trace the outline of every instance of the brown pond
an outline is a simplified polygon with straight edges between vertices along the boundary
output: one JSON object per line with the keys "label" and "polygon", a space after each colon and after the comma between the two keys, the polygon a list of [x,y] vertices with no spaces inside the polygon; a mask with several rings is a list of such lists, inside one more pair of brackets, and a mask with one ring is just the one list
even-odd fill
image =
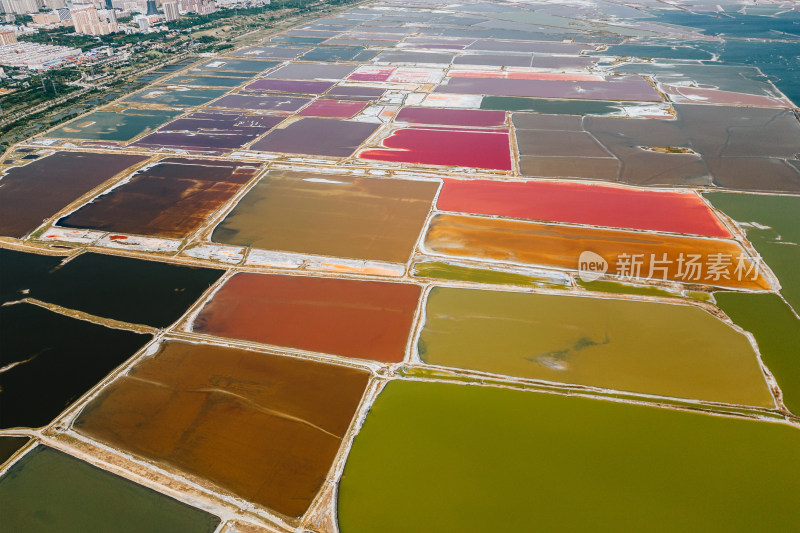
{"label": "brown pond", "polygon": [[242,186],[258,172],[259,167],[254,164],[206,160],[170,158],[137,173],[127,182],[99,197],[58,221],[59,225],[65,227],[98,230],[173,238],[184,238],[201,225],[207,217],[235,195]]}
{"label": "brown pond", "polygon": [[340,257],[405,263],[412,252],[439,185],[434,182],[357,177],[284,171],[272,171],[261,180],[243,198],[214,231],[212,238],[215,242],[266,249]]}
{"label": "brown pond", "polygon": [[170,465],[198,477],[204,478],[240,497],[293,517],[302,515],[322,486],[367,385],[369,373],[354,369],[225,347],[169,341],[163,344],[156,355],[144,359],[88,405],[74,424],[78,431],[100,441],[153,461]]}
{"label": "brown pond", "polygon": [[58,152],[20,167],[9,169],[0,181],[0,235],[20,238],[41,225],[43,221],[113,176],[131,166],[146,160],[144,156],[93,153]]}
{"label": "brown pond", "polygon": [[233,276],[205,306],[193,322],[192,328],[196,332],[318,352],[386,362],[400,362],[403,358],[420,292],[419,286],[408,284],[377,282],[327,278],[240,273]]}

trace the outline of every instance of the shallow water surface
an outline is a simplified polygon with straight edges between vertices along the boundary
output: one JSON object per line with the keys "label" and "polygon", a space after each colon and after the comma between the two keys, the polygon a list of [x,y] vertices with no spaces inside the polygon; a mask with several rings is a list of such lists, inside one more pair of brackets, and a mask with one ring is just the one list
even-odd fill
{"label": "shallow water surface", "polygon": [[434,288],[427,299],[425,325],[418,342],[419,356],[426,363],[564,383],[570,383],[633,392],[766,407],[774,405],[755,353],[746,337],[707,312],[694,306],[612,299],[443,288]]}
{"label": "shallow water surface", "polygon": [[13,466],[0,480],[0,499],[3,503],[3,524],[9,531],[83,533],[90,531],[138,532],[143,531],[168,533],[179,531],[190,533],[213,532],[220,522],[219,518],[77,459],[53,448],[38,446]]}
{"label": "shallow water surface", "polygon": [[[457,384],[394,381],[387,385],[371,409],[348,457],[339,491],[338,518],[342,533],[369,531],[398,532],[438,530],[468,532],[528,530],[532,524],[544,531],[677,531],[710,532],[748,531],[754,527],[771,531],[791,530],[800,520],[796,497],[800,490],[800,430],[784,425],[580,398]],[[404,512],[397,512],[397,502],[403,502]]]}

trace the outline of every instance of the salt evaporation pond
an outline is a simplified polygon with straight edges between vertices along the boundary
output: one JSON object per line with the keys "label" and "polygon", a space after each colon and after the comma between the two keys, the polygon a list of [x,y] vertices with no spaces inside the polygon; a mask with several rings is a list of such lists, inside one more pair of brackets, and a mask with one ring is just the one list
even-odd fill
{"label": "salt evaporation pond", "polygon": [[426,320],[418,342],[419,357],[426,363],[541,380],[598,387],[623,391],[773,408],[774,403],[755,353],[747,338],[708,312],[695,306],[626,300],[436,287],[429,293],[425,310]]}
{"label": "salt evaporation pond", "polygon": [[340,483],[338,513],[341,533],[365,532],[451,531],[470,532],[529,530],[532,524],[544,531],[674,531],[723,532],[759,529],[775,531],[790,530],[800,521],[800,506],[796,505],[800,486],[800,430],[786,425],[573,397],[456,384],[395,381],[388,384],[377,399],[353,445]]}

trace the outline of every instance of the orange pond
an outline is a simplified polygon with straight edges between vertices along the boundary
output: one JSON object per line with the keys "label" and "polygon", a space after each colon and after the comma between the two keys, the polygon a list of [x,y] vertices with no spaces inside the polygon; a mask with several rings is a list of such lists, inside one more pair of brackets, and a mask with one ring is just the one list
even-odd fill
{"label": "orange pond", "polygon": [[403,358],[420,292],[419,286],[408,284],[311,277],[240,273],[233,276],[202,309],[191,325],[195,332],[311,351],[385,362],[401,362]]}
{"label": "orange pond", "polygon": [[293,517],[302,516],[324,482],[365,390],[370,374],[360,370],[225,347],[170,341],[161,345],[156,355],[144,359],[106,389],[84,409],[74,425],[79,432],[110,445],[159,463],[164,463],[206,480],[240,497]]}
{"label": "orange pond", "polygon": [[577,270],[582,252],[587,251],[597,254],[608,263],[607,272],[633,282],[641,278],[661,279],[717,286],[753,289],[769,289],[770,285],[739,244],[728,240],[696,238],[544,224],[520,221],[440,214],[433,218],[426,236],[425,247],[430,252],[452,256],[547,266]]}

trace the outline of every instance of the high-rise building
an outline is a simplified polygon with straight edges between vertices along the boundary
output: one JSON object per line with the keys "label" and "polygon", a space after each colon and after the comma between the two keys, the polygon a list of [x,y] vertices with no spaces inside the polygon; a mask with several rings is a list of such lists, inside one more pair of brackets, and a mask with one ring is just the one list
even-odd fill
{"label": "high-rise building", "polygon": [[139,15],[134,18],[134,22],[136,22],[138,26],[141,30],[145,30],[149,28],[150,26],[149,18],[147,16],[143,15]]}
{"label": "high-rise building", "polygon": [[41,6],[39,0],[2,0],[3,9],[4,9],[6,13],[21,14],[37,13]]}
{"label": "high-rise building", "polygon": [[157,8],[155,0],[147,0],[147,8],[146,15],[156,15],[160,14]]}
{"label": "high-rise building", "polygon": [[75,7],[70,10],[76,34],[77,33],[92,35],[104,35],[118,31],[116,19],[113,10],[110,13],[106,10],[99,12],[92,6],[82,6],[80,7]]}
{"label": "high-rise building", "polygon": [[180,4],[180,10],[185,13],[192,12],[196,13],[199,9],[199,0],[179,0]]}
{"label": "high-rise building", "polygon": [[164,12],[165,19],[167,22],[171,21],[178,20],[179,16],[179,10],[177,1],[168,1],[161,4]]}
{"label": "high-rise building", "polygon": [[206,14],[213,13],[216,9],[216,3],[212,0],[179,0],[180,4],[180,11],[184,13],[191,12],[202,14]]}

